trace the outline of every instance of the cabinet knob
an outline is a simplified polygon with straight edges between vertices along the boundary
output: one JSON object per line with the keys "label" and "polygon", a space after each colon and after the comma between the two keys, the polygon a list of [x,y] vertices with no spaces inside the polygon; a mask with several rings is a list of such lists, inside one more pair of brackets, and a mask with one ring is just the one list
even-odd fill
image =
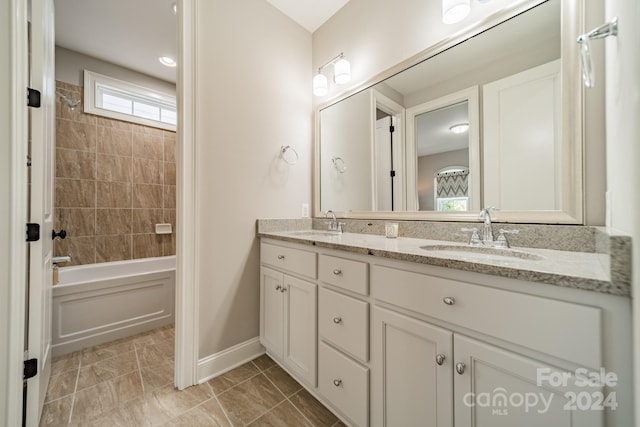
{"label": "cabinet knob", "polygon": [[285,258],[285,256],[283,255],[279,255],[276,257],[280,260],[284,260]]}
{"label": "cabinet knob", "polygon": [[461,375],[464,373],[466,365],[463,363],[460,362],[455,365],[456,372]]}
{"label": "cabinet knob", "polygon": [[334,386],[339,387],[342,385],[342,380],[340,379],[334,379],[333,382]]}
{"label": "cabinet knob", "polygon": [[444,299],[443,297],[443,301],[446,305],[450,305],[451,306],[455,304],[455,298],[453,297],[445,297]]}
{"label": "cabinet knob", "polygon": [[334,269],[333,272],[334,275],[341,275],[342,273],[343,272],[339,269]]}
{"label": "cabinet knob", "polygon": [[446,359],[444,354],[437,354],[436,357],[436,363],[441,366],[444,363],[445,359]]}
{"label": "cabinet knob", "polygon": [[282,287],[283,286],[278,285],[274,288],[276,289],[274,290],[281,291]]}
{"label": "cabinet knob", "polygon": [[343,322],[342,321],[341,317],[335,317],[334,316],[333,321],[335,324],[339,324]]}
{"label": "cabinet knob", "polygon": [[284,293],[287,291],[287,287],[286,286],[282,286],[280,290],[283,294]]}

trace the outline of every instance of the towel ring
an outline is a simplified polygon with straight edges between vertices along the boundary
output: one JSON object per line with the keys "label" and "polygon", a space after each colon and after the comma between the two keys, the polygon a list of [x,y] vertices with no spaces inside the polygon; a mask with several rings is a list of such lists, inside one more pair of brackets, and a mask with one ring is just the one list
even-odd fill
{"label": "towel ring", "polygon": [[[299,156],[297,152],[294,148],[289,145],[285,145],[287,146],[281,146],[280,155],[283,160],[288,164],[290,165],[294,165],[298,162],[299,158]],[[287,156],[287,153],[293,153],[293,157],[291,154]]]}
{"label": "towel ring", "polygon": [[341,157],[334,156],[332,159],[334,166],[339,173],[344,173],[347,169],[347,167],[344,161]]}

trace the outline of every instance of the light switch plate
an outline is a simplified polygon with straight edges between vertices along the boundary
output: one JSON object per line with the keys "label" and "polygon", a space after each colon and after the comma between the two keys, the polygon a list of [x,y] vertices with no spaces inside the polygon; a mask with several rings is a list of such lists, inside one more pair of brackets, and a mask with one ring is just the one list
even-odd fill
{"label": "light switch plate", "polygon": [[302,205],[302,209],[301,214],[302,218],[308,218],[310,214],[309,213],[309,204],[307,203],[303,203]]}

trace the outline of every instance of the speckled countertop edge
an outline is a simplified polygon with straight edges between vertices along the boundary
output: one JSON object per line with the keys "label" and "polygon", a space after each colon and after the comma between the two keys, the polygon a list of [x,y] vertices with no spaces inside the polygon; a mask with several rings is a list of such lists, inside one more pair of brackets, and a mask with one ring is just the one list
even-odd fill
{"label": "speckled countertop edge", "polygon": [[[258,236],[262,237],[325,248],[341,250],[353,253],[437,266],[559,286],[592,291],[620,296],[630,296],[630,288],[629,284],[612,282],[609,271],[606,267],[606,254],[560,251],[547,249],[515,248],[531,253],[542,255],[545,259],[541,261],[511,260],[507,261],[465,259],[465,254],[458,255],[427,253],[419,247],[430,244],[452,244],[452,242],[401,237],[397,239],[387,239],[383,236],[346,233],[339,237],[333,236],[316,236],[293,234],[297,231],[281,231],[258,229]],[[573,270],[568,274],[564,270]]]}

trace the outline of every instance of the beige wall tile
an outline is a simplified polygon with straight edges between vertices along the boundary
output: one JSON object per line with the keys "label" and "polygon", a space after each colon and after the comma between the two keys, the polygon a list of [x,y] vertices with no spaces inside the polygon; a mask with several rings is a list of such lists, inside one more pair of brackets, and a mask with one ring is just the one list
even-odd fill
{"label": "beige wall tile", "polygon": [[164,131],[161,129],[143,125],[132,123],[132,130],[135,132],[141,133],[154,136],[158,136],[162,137]]}
{"label": "beige wall tile", "polygon": [[130,183],[112,182],[108,182],[98,181],[96,185],[97,199],[97,208],[131,208],[132,187]]}
{"label": "beige wall tile", "polygon": [[96,128],[94,125],[62,119],[56,119],[56,147],[73,149],[85,151],[96,151]]}
{"label": "beige wall tile", "polygon": [[60,81],[56,81],[56,88],[59,89],[63,90],[81,92],[83,88],[84,87],[76,85],[69,83]]}
{"label": "beige wall tile", "polygon": [[150,234],[133,234],[133,258],[135,259],[162,256],[162,243],[160,235]]}
{"label": "beige wall tile", "polygon": [[96,236],[96,262],[108,262],[126,260],[132,259],[132,252],[131,247],[132,241],[130,233],[125,235]]}
{"label": "beige wall tile", "polygon": [[55,213],[55,230],[65,229],[69,237],[91,236],[95,234],[95,225],[96,213],[93,208],[56,208]]}
{"label": "beige wall tile", "polygon": [[163,235],[163,256],[169,256],[176,255],[176,245],[175,228],[173,228],[174,232],[172,234],[168,235]]}
{"label": "beige wall tile", "polygon": [[176,162],[176,143],[175,134],[173,138],[165,135],[164,140],[164,161],[169,162]]}
{"label": "beige wall tile", "polygon": [[[126,156],[132,156],[132,134],[130,129],[122,129],[115,127],[111,127],[97,126],[97,152],[115,155]],[[124,123],[122,122],[114,122],[117,123]]]}
{"label": "beige wall tile", "polygon": [[133,132],[133,155],[134,157],[158,160],[163,160],[163,139],[161,135],[159,136],[138,132]]}
{"label": "beige wall tile", "polygon": [[97,155],[96,167],[97,171],[97,180],[101,181],[132,182],[132,158],[128,157],[118,156],[99,153]]}
{"label": "beige wall tile", "polygon": [[133,209],[132,233],[155,233],[155,224],[162,223],[163,221],[163,214],[161,209]]}
{"label": "beige wall tile", "polygon": [[158,160],[139,158],[133,158],[133,182],[137,184],[163,184],[163,163]]}
{"label": "beige wall tile", "polygon": [[133,208],[162,208],[163,198],[163,188],[161,185],[139,184],[134,184],[133,189]]}
{"label": "beige wall tile", "polygon": [[172,228],[175,234],[176,228],[176,210],[174,209],[164,209],[163,212],[163,223],[168,223],[172,224]]}
{"label": "beige wall tile", "polygon": [[97,209],[95,214],[96,220],[96,228],[95,235],[129,235],[132,231],[132,210],[127,208],[122,208],[120,209]]}
{"label": "beige wall tile", "polygon": [[176,163],[172,162],[165,162],[164,165],[164,184],[167,185],[176,185]]}
{"label": "beige wall tile", "polygon": [[97,125],[100,126],[127,131],[131,132],[132,128],[132,123],[98,116],[97,119]]}
{"label": "beige wall tile", "polygon": [[71,262],[67,264],[67,266],[76,265],[81,265],[95,263],[95,248],[96,250],[95,236],[87,236],[83,237],[68,237],[64,240],[56,239],[54,242],[54,256],[71,256]]}
{"label": "beige wall tile", "polygon": [[176,188],[175,184],[170,186],[163,186],[163,208],[173,209],[177,208],[176,207]]}
{"label": "beige wall tile", "polygon": [[91,152],[60,148],[56,148],[56,177],[83,179],[95,179],[96,161],[96,157],[95,153]]}
{"label": "beige wall tile", "polygon": [[96,190],[95,181],[89,180],[84,180],[60,178],[55,178],[55,207],[94,207],[96,203],[96,197],[95,199]]}

